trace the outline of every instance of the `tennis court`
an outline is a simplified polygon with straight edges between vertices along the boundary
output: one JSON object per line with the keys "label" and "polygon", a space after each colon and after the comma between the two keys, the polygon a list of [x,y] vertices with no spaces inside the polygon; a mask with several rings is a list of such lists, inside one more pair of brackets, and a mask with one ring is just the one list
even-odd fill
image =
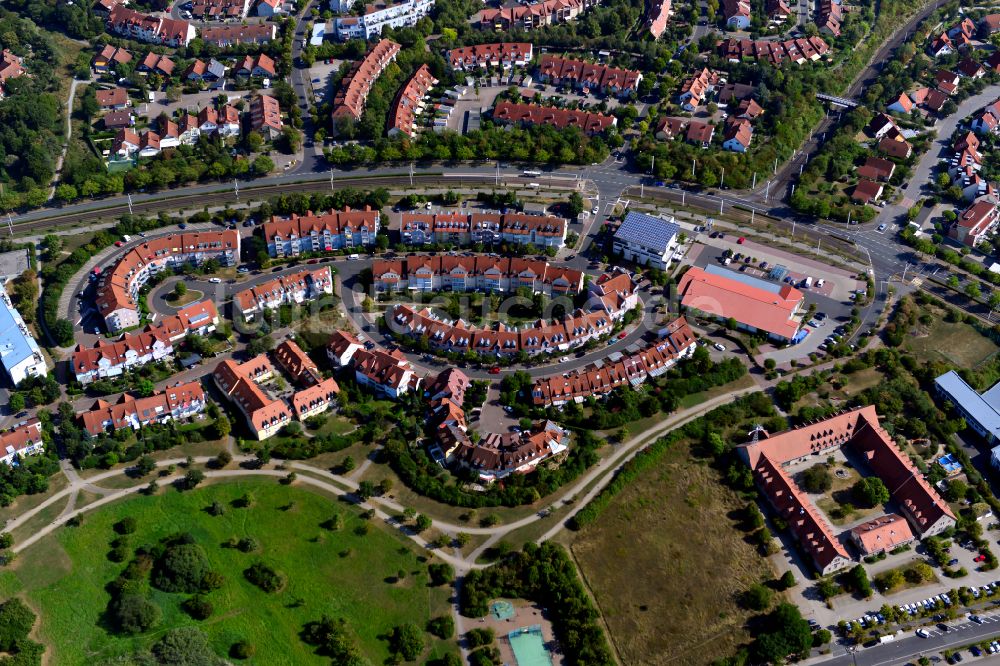
{"label": "tennis court", "polygon": [[513,652],[518,666],[552,666],[552,660],[544,644],[544,640],[540,624],[514,630],[506,636]]}

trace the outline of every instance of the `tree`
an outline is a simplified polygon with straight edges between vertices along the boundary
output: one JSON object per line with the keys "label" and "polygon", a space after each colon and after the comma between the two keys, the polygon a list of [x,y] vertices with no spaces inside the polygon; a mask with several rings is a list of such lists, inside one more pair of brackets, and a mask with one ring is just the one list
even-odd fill
{"label": "tree", "polygon": [[577,192],[572,192],[569,198],[567,206],[569,217],[574,218],[580,215],[584,209],[584,201],[582,196]]}
{"label": "tree", "polygon": [[762,584],[757,583],[753,585],[744,593],[743,598],[745,605],[752,610],[759,611],[765,610],[771,605],[773,594],[771,590]]}
{"label": "tree", "polygon": [[205,473],[198,469],[189,469],[185,474],[183,481],[184,487],[189,490],[193,489],[205,479]]}
{"label": "tree", "polygon": [[420,533],[428,529],[433,525],[432,520],[428,517],[422,514],[419,514],[416,519],[414,528],[417,533]]}
{"label": "tree", "polygon": [[175,285],[173,290],[175,299],[179,299],[186,295],[187,291],[187,285],[182,281],[178,281]]}
{"label": "tree", "polygon": [[25,398],[23,394],[15,392],[10,394],[9,403],[9,408],[11,412],[16,414],[25,408],[26,404]]}
{"label": "tree", "polygon": [[168,547],[156,563],[152,577],[152,585],[166,592],[179,592],[194,593],[199,590],[205,575],[209,570],[208,560],[204,551],[199,545],[192,543],[177,543]]}
{"label": "tree", "polygon": [[805,470],[802,475],[802,488],[811,493],[823,493],[829,491],[832,486],[832,477],[826,464],[820,463]]}
{"label": "tree", "polygon": [[852,494],[859,503],[863,503],[865,506],[872,507],[883,504],[889,500],[889,493],[885,485],[881,479],[877,477],[867,477],[858,481],[852,488]]}
{"label": "tree", "polygon": [[[218,468],[223,468],[232,462],[232,454],[227,450],[221,450],[217,455],[215,459],[215,463]],[[228,419],[225,420],[228,422]]]}
{"label": "tree", "polygon": [[796,583],[795,577],[791,570],[789,570],[784,573],[780,579],[781,588],[785,590],[795,587]]}
{"label": "tree", "polygon": [[162,613],[159,606],[140,594],[125,594],[117,600],[114,610],[115,623],[122,632],[132,634],[142,633],[156,626],[162,618]]}
{"label": "tree", "polygon": [[848,571],[847,576],[855,590],[862,596],[866,598],[871,597],[873,593],[871,585],[866,571],[862,565],[858,564]]}
{"label": "tree", "polygon": [[194,627],[182,627],[168,631],[158,642],[154,644],[151,650],[159,665],[166,666],[215,666],[223,663],[214,653],[204,633]]}
{"label": "tree", "polygon": [[454,577],[454,570],[448,563],[433,563],[428,565],[428,570],[430,581],[432,586],[440,586],[450,584]]}
{"label": "tree", "polygon": [[766,618],[765,625],[766,631],[759,633],[752,647],[756,662],[781,663],[790,655],[802,654],[809,650],[812,644],[812,634],[807,621],[803,619],[797,607],[783,602]]}
{"label": "tree", "polygon": [[336,620],[324,615],[320,620],[307,623],[300,634],[302,640],[308,644],[317,646],[319,653],[331,658],[333,663],[348,666],[361,666],[365,663],[357,649],[352,643],[350,635],[346,629],[346,622],[342,619]]}
{"label": "tree", "polygon": [[72,344],[74,340],[74,330],[72,322],[66,319],[60,318],[50,327],[50,331],[57,342],[60,346],[68,346]]}
{"label": "tree", "polygon": [[275,167],[273,160],[265,155],[260,155],[253,160],[252,170],[255,176],[263,176],[273,171]]}
{"label": "tree", "polygon": [[137,460],[135,467],[136,473],[140,476],[146,476],[156,469],[157,464],[155,459],[148,455],[144,455]]}
{"label": "tree", "polygon": [[251,658],[255,653],[255,646],[250,642],[246,640],[241,640],[231,645],[229,652],[230,657],[237,659],[243,660]]}
{"label": "tree", "polygon": [[[217,439],[224,439],[228,437],[231,432],[232,423],[225,414],[220,414],[214,424],[215,435]],[[229,457],[231,462],[231,456],[228,451],[224,451]],[[221,457],[222,453],[219,454]]]}
{"label": "tree", "polygon": [[444,640],[450,639],[454,634],[455,629],[454,624],[454,620],[449,616],[439,616],[428,621],[427,628],[427,632]]}
{"label": "tree", "polygon": [[11,652],[16,650],[16,644],[26,638],[31,630],[36,618],[34,612],[19,598],[15,597],[0,605],[0,651]]}
{"label": "tree", "polygon": [[421,630],[414,624],[408,623],[394,627],[389,636],[389,644],[390,652],[395,656],[405,661],[414,661],[419,657],[424,648],[424,639]]}
{"label": "tree", "polygon": [[357,492],[358,497],[365,501],[374,496],[376,491],[375,484],[370,481],[365,480],[360,483]]}

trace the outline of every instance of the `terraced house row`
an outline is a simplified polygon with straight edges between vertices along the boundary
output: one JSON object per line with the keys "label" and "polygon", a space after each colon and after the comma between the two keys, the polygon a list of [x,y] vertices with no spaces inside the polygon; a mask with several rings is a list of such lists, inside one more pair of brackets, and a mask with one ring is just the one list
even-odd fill
{"label": "terraced house row", "polygon": [[531,244],[541,247],[563,247],[567,233],[567,220],[553,216],[512,213],[443,213],[439,214],[403,213],[400,220],[400,232],[402,243],[409,245],[440,244],[467,245],[472,243],[495,244],[505,242],[523,245]]}
{"label": "terraced house row", "polygon": [[392,136],[403,134],[412,137],[416,135],[417,130],[416,119],[423,111],[425,107],[425,99],[432,87],[439,82],[433,77],[427,65],[423,63],[404,85],[398,93],[390,116],[388,134]]}
{"label": "terraced house row", "polygon": [[718,53],[730,62],[737,63],[743,60],[752,60],[764,62],[779,66],[786,61],[801,65],[807,62],[818,60],[829,52],[830,48],[821,37],[814,37],[791,39],[781,42],[731,38],[718,42]]}
{"label": "terraced house row", "polygon": [[338,119],[348,117],[359,121],[363,113],[368,95],[375,82],[387,66],[394,61],[401,48],[399,44],[383,38],[369,50],[361,61],[357,61],[343,78],[333,103],[332,118],[335,124]]}
{"label": "terraced house row", "polygon": [[206,400],[204,391],[200,383],[195,381],[174,385],[147,397],[137,397],[125,392],[114,404],[99,398],[90,409],[77,415],[78,420],[86,433],[93,436],[127,427],[137,430],[144,426],[155,423],[166,423],[173,420],[192,417],[204,411]]}
{"label": "terraced house row", "polygon": [[478,69],[497,68],[508,69],[515,66],[526,66],[533,58],[533,44],[524,42],[505,42],[474,45],[449,50],[446,55],[451,67],[456,70],[467,71]]}
{"label": "terraced house row", "polygon": [[587,313],[579,309],[561,319],[548,321],[540,320],[518,329],[499,323],[492,328],[472,328],[461,320],[451,321],[439,318],[426,308],[416,311],[408,306],[397,303],[386,318],[391,329],[415,338],[426,338],[432,347],[443,352],[472,352],[484,355],[512,355],[522,352],[529,354],[564,352],[611,333],[615,322],[606,313],[600,312]]}
{"label": "terraced house row", "polygon": [[402,395],[420,388],[422,380],[403,353],[396,349],[387,352],[380,349],[366,349],[354,335],[343,331],[337,331],[332,335],[327,347],[327,356],[336,369],[352,367],[354,371],[356,380],[360,385],[369,387],[392,399],[397,399]]}
{"label": "terraced house row", "polygon": [[379,292],[405,290],[424,291],[466,291],[511,292],[523,287],[535,293],[554,294],[578,294],[583,290],[584,278],[582,271],[555,266],[540,260],[482,256],[469,257],[412,255],[401,259],[375,260],[372,267],[373,285]]}
{"label": "terraced house row", "polygon": [[493,110],[493,119],[498,123],[524,125],[548,125],[561,129],[574,127],[590,135],[602,133],[617,125],[617,117],[583,110],[558,108],[533,104],[520,104],[503,101],[496,104]]}
{"label": "terraced house row", "polygon": [[295,257],[304,252],[319,253],[374,245],[380,226],[380,212],[367,206],[362,210],[352,210],[348,207],[341,211],[332,211],[318,215],[309,210],[303,217],[293,213],[290,217],[274,216],[262,225],[262,231],[270,257]]}
{"label": "terraced house row", "polygon": [[316,298],[323,294],[332,294],[332,277],[329,266],[312,270],[304,270],[282,276],[236,293],[233,298],[234,314],[238,313],[244,320],[249,321],[265,311],[276,309],[285,304],[301,304],[307,300]]}
{"label": "terraced house row", "polygon": [[557,85],[568,85],[576,89],[604,93],[609,95],[624,96],[634,93],[643,77],[640,71],[624,69],[572,59],[544,55],[540,62],[537,71],[539,80]]}
{"label": "terraced house row", "polygon": [[209,260],[215,260],[224,266],[238,265],[240,258],[240,236],[238,230],[225,230],[172,234],[149,240],[136,246],[127,252],[105,271],[95,268],[98,279],[95,303],[98,311],[103,318],[109,331],[114,332],[140,325],[137,297],[140,288],[155,274],[167,268],[179,267],[184,264],[197,265]]}
{"label": "terraced house row", "polygon": [[695,337],[686,320],[682,317],[669,324],[659,340],[637,353],[628,355],[600,367],[592,366],[566,374],[536,379],[532,389],[532,402],[538,406],[558,406],[571,402],[582,402],[587,398],[605,395],[622,386],[638,386],[649,378],[662,375],[681,359],[690,356],[696,347]]}
{"label": "terraced house row", "polygon": [[207,335],[214,331],[220,319],[215,306],[211,301],[206,300],[184,307],[172,316],[166,317],[137,333],[124,333],[120,339],[115,341],[98,340],[92,347],[77,346],[71,357],[72,370],[78,382],[87,384],[98,379],[118,376],[131,369],[171,357],[174,352],[174,343],[190,335]]}

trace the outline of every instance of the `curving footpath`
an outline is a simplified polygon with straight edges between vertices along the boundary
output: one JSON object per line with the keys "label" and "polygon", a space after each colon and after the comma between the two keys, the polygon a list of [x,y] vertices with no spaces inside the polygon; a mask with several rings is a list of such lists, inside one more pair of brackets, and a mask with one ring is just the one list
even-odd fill
{"label": "curving footpath", "polygon": [[[569,520],[609,484],[620,467],[638,454],[650,440],[683,425],[717,407],[759,389],[755,386],[728,392],[708,400],[695,407],[677,412],[665,420],[634,436],[607,459],[601,461],[569,487],[546,502],[550,504],[568,504],[573,497],[576,503],[574,509],[540,538],[539,542],[551,539],[563,529]],[[123,489],[107,489],[98,485],[100,481],[127,474],[131,468],[113,469],[83,480],[65,464],[61,468],[71,483],[68,487],[56,493],[38,505],[6,523],[4,530],[9,532],[22,526],[48,507],[64,499],[72,501],[81,490],[102,494],[100,498],[87,505],[64,512],[52,522],[18,541],[11,549],[17,554],[49,534],[72,518],[138,492],[146,487],[146,481]],[[282,478],[291,470],[316,476],[298,475],[296,481],[339,496],[357,499],[354,494],[359,484],[354,480],[302,462],[274,460],[286,469],[237,469],[205,470],[205,476],[210,479],[261,476]],[[488,541],[464,558],[437,549],[436,555],[462,572],[487,566],[475,561],[488,546],[508,534],[545,518],[544,514],[535,513],[512,522],[492,527],[470,527],[432,518],[432,526],[440,531],[454,536],[461,532],[488,537]],[[403,513],[406,507],[392,499],[375,497],[365,501],[357,501],[358,506],[375,511],[378,517],[424,548],[432,548],[427,540],[400,523],[397,518],[386,512]],[[186,457],[157,461],[158,469],[185,463]],[[170,484],[182,478],[181,473],[165,477],[152,477],[162,484]],[[237,464],[255,460],[252,456],[242,455],[233,458]],[[215,460],[210,456],[201,456],[194,459],[199,465]],[[592,484],[592,488],[582,497],[575,497]]]}

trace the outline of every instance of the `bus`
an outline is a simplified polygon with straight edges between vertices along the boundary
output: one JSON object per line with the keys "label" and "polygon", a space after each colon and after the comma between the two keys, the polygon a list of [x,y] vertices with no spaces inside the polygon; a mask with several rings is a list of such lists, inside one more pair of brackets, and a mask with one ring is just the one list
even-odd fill
{"label": "bus", "polygon": [[522,176],[527,177],[538,177],[542,175],[541,171],[537,170],[526,170],[522,172]]}

